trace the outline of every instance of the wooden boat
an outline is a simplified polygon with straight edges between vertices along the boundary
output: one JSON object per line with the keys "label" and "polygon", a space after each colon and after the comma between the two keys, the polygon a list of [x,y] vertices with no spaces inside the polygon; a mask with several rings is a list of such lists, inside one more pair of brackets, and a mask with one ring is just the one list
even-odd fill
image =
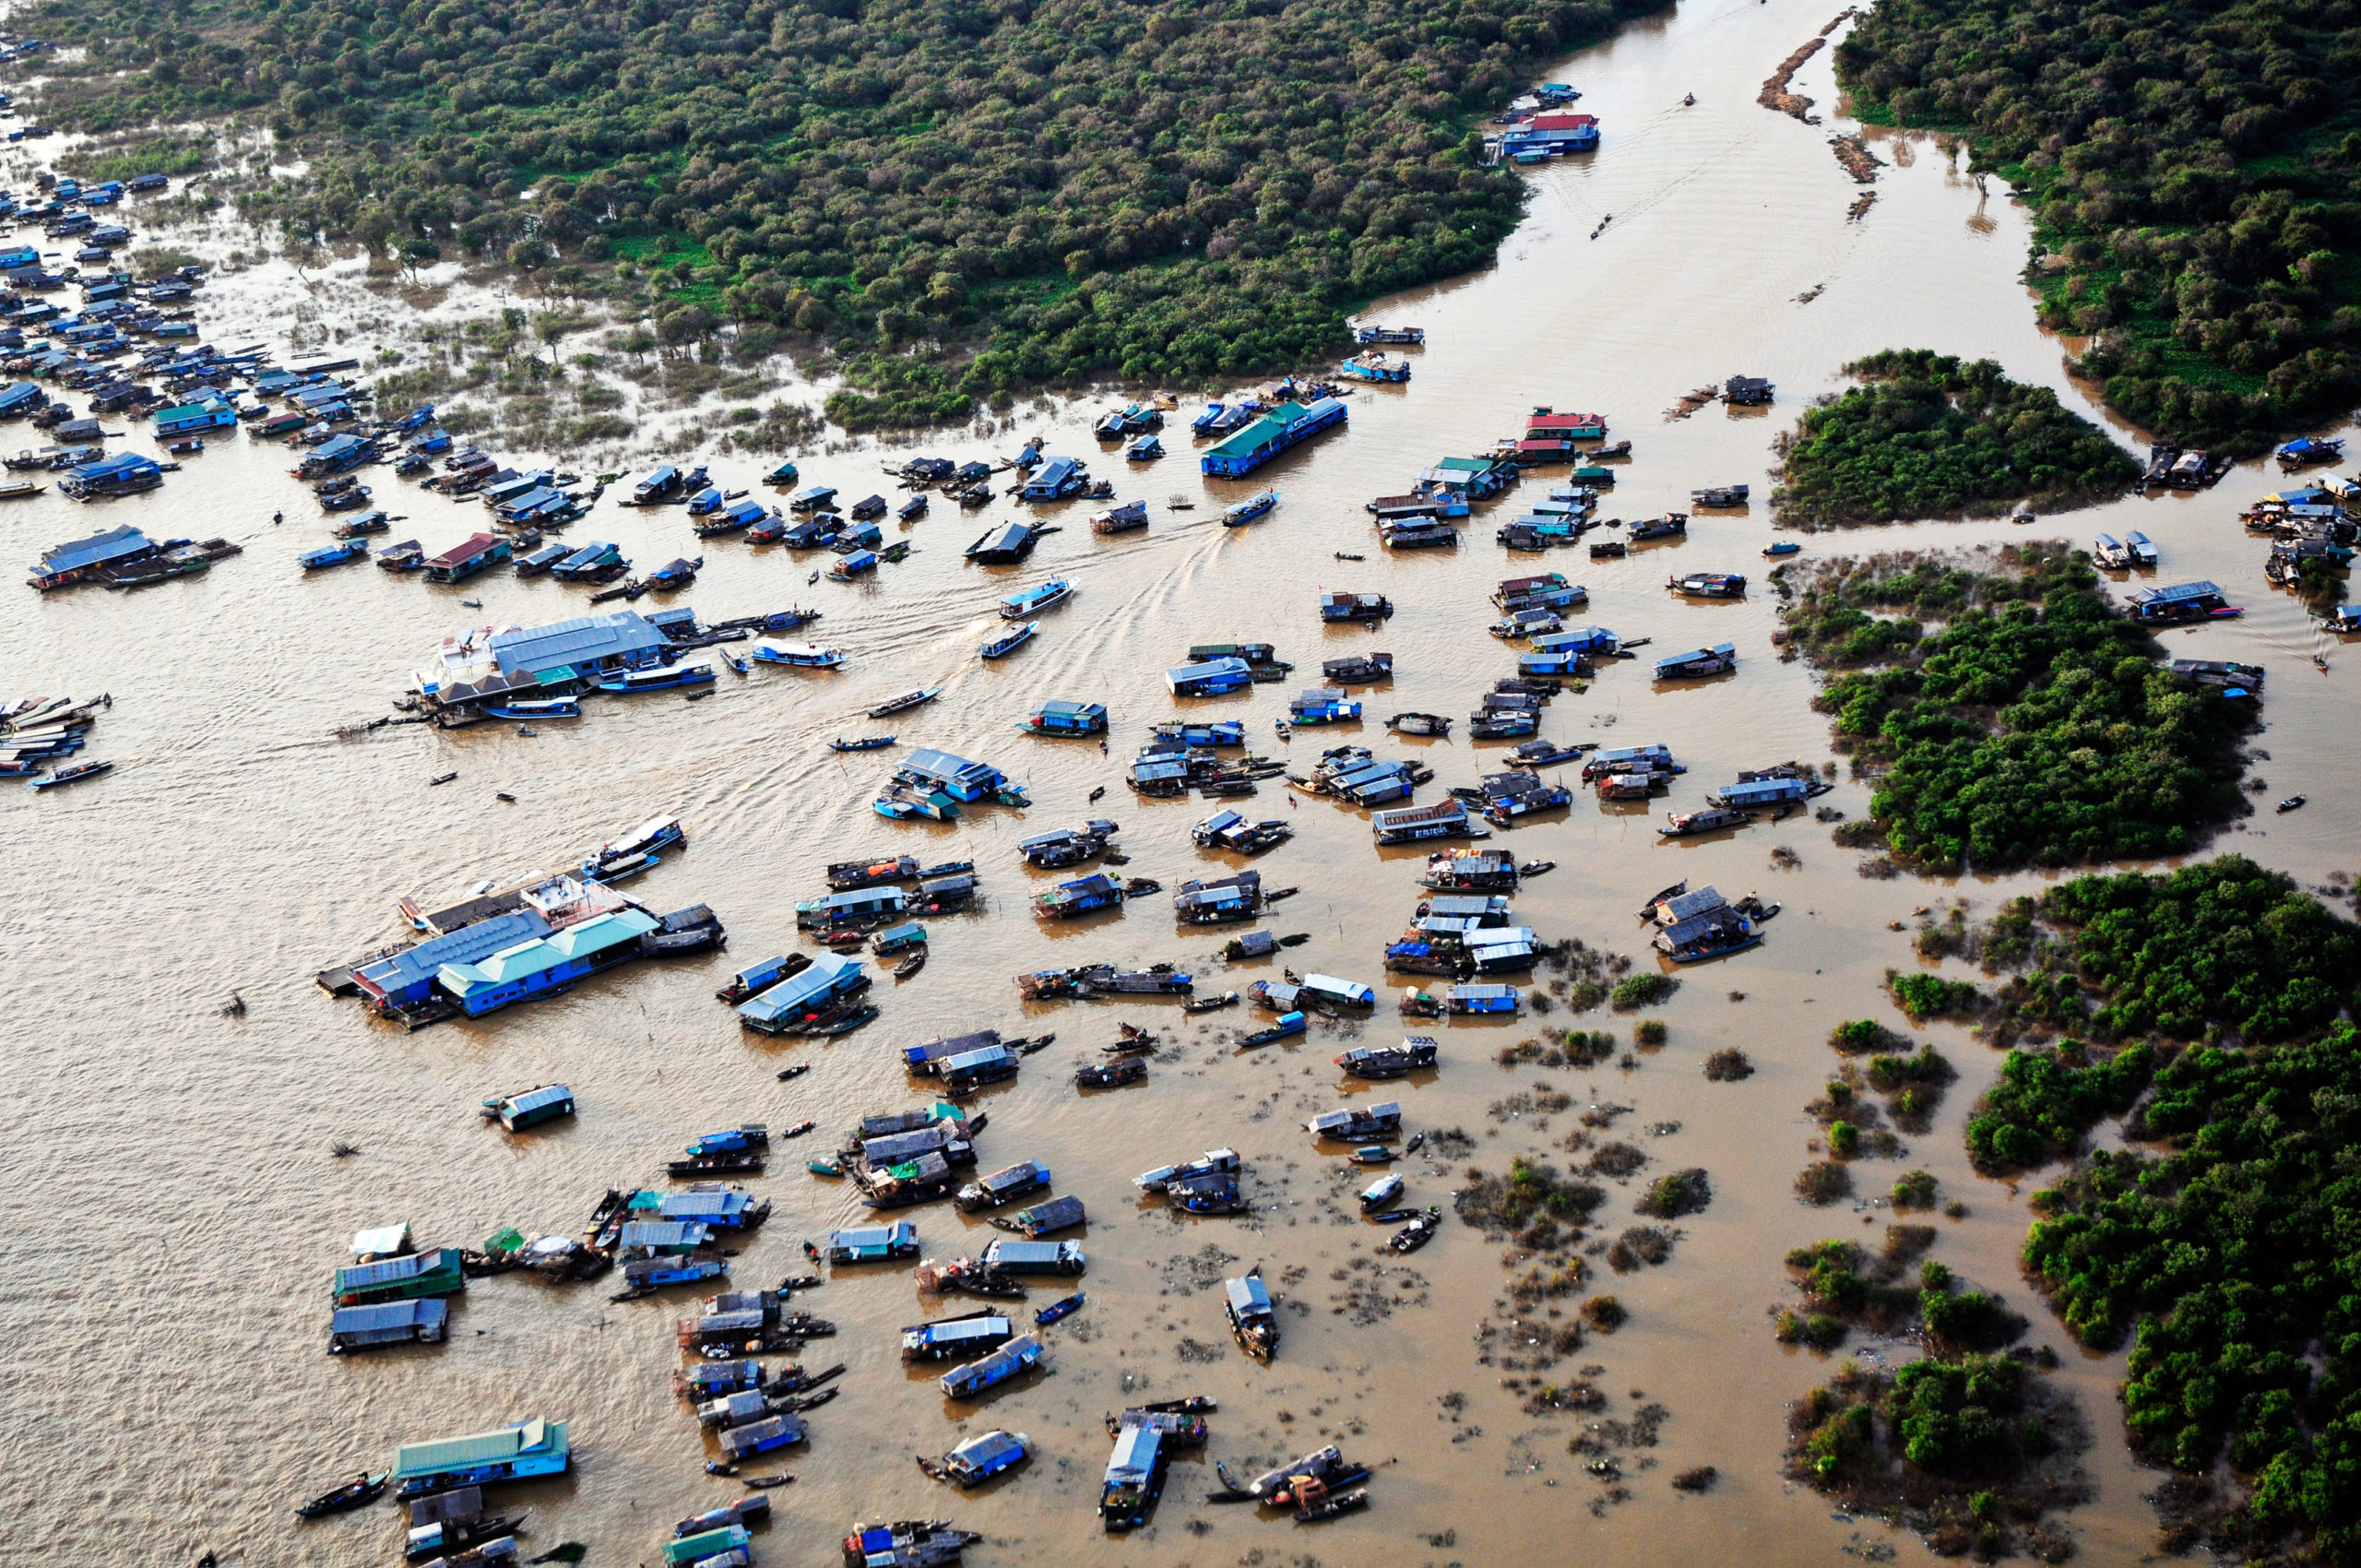
{"label": "wooden boat", "polygon": [[979,650],[979,657],[986,660],[995,660],[1013,653],[1031,639],[1038,630],[1038,622],[1026,622],[1009,632],[984,644]]}
{"label": "wooden boat", "polygon": [[497,707],[488,707],[483,711],[493,718],[536,720],[579,718],[581,711],[578,701],[572,696],[516,702]]}
{"label": "wooden boat", "polygon": [[1217,995],[1193,999],[1184,1004],[1183,1010],[1185,1014],[1203,1014],[1221,1009],[1235,1004],[1239,999],[1239,992],[1228,992]]}
{"label": "wooden boat", "polygon": [[49,777],[30,780],[30,787],[36,790],[45,790],[52,787],[76,782],[111,771],[115,765],[111,761],[93,761],[54,770]]}
{"label": "wooden boat", "polygon": [[1086,1297],[1085,1293],[1078,1292],[1038,1310],[1035,1314],[1037,1325],[1045,1325],[1069,1315],[1086,1303]]}
{"label": "wooden boat", "polygon": [[1139,1057],[1131,1057],[1103,1065],[1087,1065],[1078,1069],[1075,1075],[1076,1087],[1083,1089],[1109,1087],[1145,1079],[1147,1075],[1147,1063]]}
{"label": "wooden boat", "polygon": [[337,566],[365,557],[370,551],[366,540],[354,539],[339,543],[320,547],[305,552],[299,556],[299,565],[306,572]]}
{"label": "wooden boat", "polygon": [[2297,810],[2307,803],[2308,796],[2301,794],[2296,794],[2283,800],[2277,803],[2276,811],[2283,814]]}
{"label": "wooden boat", "polygon": [[364,1473],[350,1482],[295,1508],[297,1517],[314,1518],[356,1509],[374,1501],[383,1494],[388,1483],[390,1472],[381,1472],[374,1476]]}
{"label": "wooden boat", "polygon": [[42,493],[46,487],[30,480],[18,479],[0,482],[0,500],[26,498]]}
{"label": "wooden boat", "polygon": [[888,735],[850,739],[837,738],[828,742],[829,750],[844,753],[878,749],[894,744],[896,737]]}
{"label": "wooden boat", "polygon": [[1388,1249],[1401,1254],[1415,1252],[1431,1239],[1441,1226],[1442,1217],[1440,1207],[1430,1207],[1426,1214],[1415,1219],[1406,1227],[1389,1238]]}
{"label": "wooden boat", "polygon": [[897,980],[905,980],[913,977],[922,969],[927,960],[927,954],[919,950],[894,968],[894,978]]}
{"label": "wooden boat", "polygon": [[1425,712],[1406,712],[1388,717],[1384,725],[1390,731],[1409,735],[1448,736],[1453,720],[1445,717]]}
{"label": "wooden boat", "polygon": [[1135,501],[1093,516],[1090,520],[1093,532],[1103,535],[1112,535],[1146,528],[1148,519],[1145,503]]}
{"label": "wooden boat", "polygon": [[941,695],[942,687],[919,688],[890,699],[868,709],[867,718],[881,718],[910,709],[933,700]]}
{"label": "wooden boat", "polygon": [[1520,876],[1530,877],[1542,874],[1555,868],[1557,862],[1550,860],[1531,860],[1519,864],[1518,869]]}

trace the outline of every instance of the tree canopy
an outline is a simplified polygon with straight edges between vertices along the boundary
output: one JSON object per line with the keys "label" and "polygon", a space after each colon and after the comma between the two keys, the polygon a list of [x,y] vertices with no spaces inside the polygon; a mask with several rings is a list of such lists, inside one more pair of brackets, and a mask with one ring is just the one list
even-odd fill
{"label": "tree canopy", "polygon": [[1970,362],[1921,350],[1883,350],[1845,367],[1865,382],[1832,403],[1809,409],[1780,445],[1782,482],[1773,499],[1783,519],[1819,524],[1875,523],[2000,510],[2023,500],[2048,509],[2087,504],[2119,493],[2140,475],[2140,465],[2094,423],[2060,404],[2053,389],[2011,382],[1992,360]]}
{"label": "tree canopy", "polygon": [[2177,440],[2253,451],[2278,429],[2343,412],[2361,392],[2361,105],[2351,87],[2361,54],[2361,8],[2351,0],[1880,0],[1836,49],[1838,71],[1866,119],[1965,132],[1980,166],[1997,169],[2031,204],[2053,264],[2033,268],[2047,326],[2099,338],[2083,363],[2123,415]]}
{"label": "tree canopy", "polygon": [[[1921,557],[1833,563],[1808,584],[1786,615],[1790,631],[1817,662],[1837,666],[1814,704],[1834,717],[1837,742],[1880,772],[1870,812],[1890,852],[1926,868],[1990,870],[2177,853],[2189,849],[2201,829],[2239,811],[2237,736],[2242,720],[2220,696],[2170,672],[2153,639],[2106,603],[2084,556],[2060,545],[2035,543],[2000,552],[2000,572],[1981,572]],[[1913,615],[1939,616],[1949,624],[1931,635]],[[1896,621],[1870,614],[1872,608],[1912,612]]]}
{"label": "tree canopy", "polygon": [[1109,372],[1137,380],[1200,381],[1296,364],[1341,342],[1344,314],[1370,297],[1483,265],[1519,219],[1523,187],[1512,171],[1479,167],[1471,116],[1526,86],[1533,65],[1608,32],[1666,0],[1168,0],[1115,7],[1077,0],[44,0],[30,13],[50,37],[91,50],[43,89],[43,112],[73,127],[101,132],[252,111],[307,158],[307,172],[246,197],[255,215],[396,250],[454,247],[533,267],[552,255],[627,258],[658,281],[662,310],[768,323],[857,353],[852,374],[884,395],[864,417],[955,418],[978,394]]}

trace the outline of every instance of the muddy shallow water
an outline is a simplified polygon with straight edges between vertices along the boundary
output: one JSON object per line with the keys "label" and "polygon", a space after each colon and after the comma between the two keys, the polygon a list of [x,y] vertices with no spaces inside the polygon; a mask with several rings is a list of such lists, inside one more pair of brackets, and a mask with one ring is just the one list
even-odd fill
{"label": "muddy shallow water", "polygon": [[[1219,991],[1277,969],[1216,959],[1220,937],[1178,932],[1162,900],[1050,932],[1030,919],[1017,837],[1112,814],[1137,875],[1219,874],[1187,837],[1210,803],[1130,797],[1119,764],[1175,707],[1159,678],[1192,641],[1269,640],[1309,678],[1320,659],[1384,648],[1400,673],[1360,695],[1370,713],[1465,710],[1512,657],[1482,630],[1497,578],[1555,569],[1591,588],[1590,619],[1665,650],[1730,639],[1743,662],[1729,680],[1660,687],[1628,662],[1548,709],[1550,737],[1672,746],[1691,771],[1666,804],[1686,810],[1740,766],[1830,755],[1808,668],[1774,657],[1767,507],[1697,517],[1686,541],[1611,562],[1504,555],[1480,516],[1456,552],[1385,557],[1359,505],[1441,456],[1489,445],[1536,404],[1603,409],[1637,450],[1607,511],[1648,517],[1705,483],[1767,482],[1769,441],[1853,356],[1900,344],[1989,356],[2087,406],[2021,288],[2025,216],[1918,144],[1880,137],[1877,206],[1851,223],[1825,51],[1796,77],[1831,124],[1815,128],[1756,106],[1760,80],[1828,17],[1789,6],[1689,4],[1556,69],[1606,127],[1596,157],[1537,171],[1529,218],[1491,270],[1371,311],[1429,328],[1409,385],[1355,396],[1351,422],[1241,484],[1201,482],[1171,430],[1172,457],[1117,481],[1156,508],[1147,533],[1096,540],[1077,503],[1024,568],[971,568],[958,550],[1013,504],[912,525],[913,556],[859,588],[804,582],[820,559],[694,538],[681,512],[597,509],[567,537],[618,540],[641,566],[703,553],[691,601],[706,619],[812,603],[842,672],[727,674],[712,701],[596,699],[577,723],[333,740],[337,725],[376,715],[446,632],[581,612],[582,591],[497,574],[449,589],[359,568],[305,578],[291,557],[327,536],[279,448],[227,436],[147,498],[86,510],[49,494],[0,513],[6,559],[113,522],[248,545],[204,578],[138,593],[18,594],[0,624],[0,689],[114,694],[91,745],[119,771],[78,790],[1,795],[0,1009],[14,1026],[0,1172],[12,1265],[0,1285],[15,1538],[130,1541],[138,1562],[382,1562],[399,1546],[388,1508],[298,1528],[288,1505],[410,1441],[541,1414],[573,1420],[576,1474],[514,1494],[535,1510],[528,1550],[583,1540],[594,1564],[653,1561],[672,1520],[734,1497],[668,1385],[685,1296],[611,1306],[608,1286],[479,1280],[456,1308],[449,1345],[334,1360],[324,1355],[325,1277],[356,1228],[408,1218],[422,1244],[474,1244],[505,1226],[573,1232],[609,1184],[656,1182],[670,1149],[710,1126],[817,1118],[828,1140],[860,1112],[923,1102],[892,1048],[967,1028],[1060,1034],[1015,1083],[986,1092],[988,1165],[1037,1157],[1091,1207],[1087,1309],[1050,1331],[1051,1369],[962,1408],[897,1361],[893,1330],[931,1313],[904,1269],[846,1271],[807,1302],[843,1330],[803,1359],[850,1365],[760,1544],[765,1562],[825,1562],[853,1518],[945,1515],[990,1536],[974,1562],[1524,1561],[1827,1562],[1835,1551],[1924,1557],[1914,1539],[1842,1517],[1778,1474],[1785,1407],[1829,1369],[1770,1338],[1788,1247],[1881,1227],[1881,1208],[1806,1210],[1791,1195],[1836,1021],[1891,1015],[1877,987],[1910,950],[1888,922],[1956,897],[1980,915],[2035,879],[1872,882],[1804,819],[1668,847],[1647,812],[1576,806],[1494,840],[1560,863],[1517,898],[1525,924],[1639,957],[1638,899],[1679,876],[1784,902],[1762,948],[1682,974],[1665,1045],[1629,1069],[1501,1071],[1492,1053],[1543,1025],[1631,1028],[1608,1014],[1442,1027],[1442,1071],[1391,1088],[1413,1129],[1467,1129],[1474,1156],[1406,1161],[1410,1202],[1448,1204],[1465,1171],[1557,1143],[1588,1103],[1631,1106],[1618,1130],[1654,1157],[1599,1213],[1610,1235],[1655,1174],[1703,1166],[1715,1194],[1660,1267],[1594,1278],[1632,1314],[1556,1369],[1598,1365],[1612,1420],[1665,1406],[1657,1445],[1625,1452],[1622,1502],[1566,1451],[1576,1420],[1525,1416],[1476,1341],[1505,1282],[1499,1246],[1456,1222],[1405,1264],[1349,1208],[1362,1177],[1299,1127],[1344,1099],[1330,1056],[1401,1032],[1392,1014],[1239,1056],[1239,1013],[1185,1021],[1174,1006],[1020,1005],[1009,977],[1054,963],[1177,961]],[[397,937],[394,899],[561,865],[626,826],[671,812],[691,846],[630,889],[659,909],[708,901],[730,928],[728,955],[625,969],[531,1007],[404,1036],[314,991],[310,974]],[[2349,672],[2294,601],[2269,590],[2235,510],[2272,480],[2249,465],[2204,495],[2126,502],[2027,530],[1994,522],[1807,536],[1805,554],[2146,529],[2165,552],[2163,580],[2219,579],[2250,612],[2171,645],[2272,667],[2263,778],[2312,803],[2220,839],[2313,883],[2347,864],[2355,756]],[[935,921],[932,959],[866,1030],[828,1045],[746,1036],[710,994],[732,968],[786,948],[824,861],[870,850],[979,861],[983,911]],[[1865,1194],[1921,1165],[1969,1206],[1933,1254],[2027,1309],[2091,1418],[2094,1501],[2068,1519],[2093,1561],[2130,1558],[2153,1528],[2111,1395],[2121,1360],[2079,1357],[2014,1275],[2023,1195],[1967,1171],[1958,1129],[1996,1057],[1941,1028],[1964,1077],[1904,1160],[1862,1163]],[[1218,1398],[1211,1453],[1239,1467],[1341,1440],[1377,1469],[1370,1511],[1318,1531],[1202,1506],[1210,1458],[1184,1457],[1151,1528],[1110,1547],[1092,1514],[1110,1408],[1189,1392]],[[1312,935],[1289,963],[1379,983],[1382,946],[1417,901],[1418,851],[1372,852],[1363,814],[1266,789],[1240,809],[1290,819],[1298,837],[1259,862],[1268,883],[1304,887],[1265,924]],[[1003,766],[1038,803],[906,828],[868,810],[894,753],[836,757],[829,735],[882,729]],[[756,1187],[778,1210],[732,1266],[742,1288],[803,1270],[799,1244],[860,1212],[789,1145]],[[1133,1201],[1133,1172],[1228,1142],[1250,1159],[1257,1217],[1182,1223]],[[1229,1344],[1211,1278],[1261,1261],[1287,1304],[1275,1363],[1252,1366]],[[1040,1454],[1015,1478],[957,1498],[909,1463],[994,1425],[1027,1432]],[[1174,1035],[1145,1086],[1080,1099],[1068,1075],[1126,1018]],[[1014,659],[978,663],[1001,594],[1058,574],[1080,590]],[[575,1122],[510,1140],[476,1118],[483,1097],[555,1079],[580,1097]],[[1013,729],[1033,702],[1062,695],[1110,705],[1113,757]],[[1504,748],[1387,738],[1375,722],[1291,748],[1358,739],[1468,784]],[[1680,392],[1743,372],[1778,382],[1776,408],[1659,420]],[[477,520],[377,469],[366,481],[432,549]],[[1382,590],[1401,612],[1377,632],[1319,627],[1322,588]],[[1661,588],[1668,568],[1749,571],[1744,603],[1684,606]],[[1248,722],[1259,751],[1299,681],[1184,707]],[[914,1213],[931,1255],[967,1253],[994,1233],[936,1205]],[[1578,1100],[1544,1126],[1487,1109],[1539,1078]],[[1087,438],[1088,402],[1037,427],[1104,473],[1125,466]],[[851,497],[887,484],[866,451],[806,465]],[[948,686],[938,705],[877,726],[860,710],[919,682]],[[1266,482],[1284,497],[1264,523],[1226,532],[1215,510]],[[1758,1068],[1740,1084],[1706,1083],[1702,1059],[1735,1044]],[[203,303],[210,319],[263,310],[226,279]],[[1722,1479],[1703,1497],[1667,1484],[1701,1464]],[[1847,778],[1823,802],[1859,815],[1867,792]]]}

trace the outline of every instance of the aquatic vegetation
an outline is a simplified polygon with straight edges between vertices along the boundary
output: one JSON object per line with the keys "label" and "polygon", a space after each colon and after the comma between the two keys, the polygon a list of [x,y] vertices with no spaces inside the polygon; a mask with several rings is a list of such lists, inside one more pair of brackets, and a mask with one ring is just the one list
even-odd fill
{"label": "aquatic vegetation", "polygon": [[1667,998],[1679,987],[1678,978],[1652,971],[1643,971],[1627,977],[1614,987],[1609,998],[1611,1005],[1618,1010],[1628,1010],[1654,1004]]}
{"label": "aquatic vegetation", "polygon": [[694,341],[730,320],[825,343],[852,384],[829,410],[851,428],[965,418],[975,399],[1105,373],[1137,381],[1199,382],[1301,364],[1345,343],[1344,315],[1364,299],[1486,265],[1520,218],[1525,186],[1511,168],[1481,168],[1469,117],[1527,86],[1532,66],[1661,7],[1664,0],[1473,0],[1440,13],[1403,0],[1330,9],[1171,0],[1112,8],[1074,0],[977,10],[939,0],[890,9],[786,0],[749,9],[487,1],[461,11],[361,10],[289,0],[185,8],[167,30],[129,0],[46,0],[37,11],[45,36],[92,53],[52,56],[42,112],[76,130],[186,123],[243,112],[266,117],[305,173],[243,190],[243,215],[404,259],[459,251],[533,275],[570,271],[644,302],[668,346]]}
{"label": "aquatic vegetation", "polygon": [[1643,1047],[1657,1047],[1665,1044],[1668,1037],[1667,1026],[1661,1020],[1643,1020],[1634,1026],[1633,1039],[1636,1045]]}
{"label": "aquatic vegetation", "polygon": [[1965,1131],[1972,1161],[1983,1174],[2000,1175],[2038,1166],[2077,1149],[2084,1134],[2103,1118],[2126,1112],[2152,1077],[2154,1057],[2146,1045],[2129,1046],[2110,1056],[2089,1051],[2082,1043],[2069,1039],[2052,1051],[2010,1051],[1998,1079],[1980,1099]]}
{"label": "aquatic vegetation", "polygon": [[1584,1320],[1596,1331],[1604,1334],[1611,1333],[1629,1320],[1629,1312],[1616,1296],[1599,1294],[1584,1302],[1581,1310]]}
{"label": "aquatic vegetation", "polygon": [[1911,1043],[1907,1038],[1871,1019],[1857,1019],[1840,1024],[1831,1032],[1830,1042],[1834,1049],[1845,1054],[1906,1050]]}
{"label": "aquatic vegetation", "polygon": [[1815,1206],[1825,1206],[1851,1194],[1852,1180],[1844,1164],[1831,1159],[1813,1163],[1798,1173],[1795,1184],[1797,1194],[1803,1201]]}
{"label": "aquatic vegetation", "polygon": [[1521,1156],[1514,1158],[1505,1177],[1471,1172],[1469,1183],[1455,1195],[1454,1207],[1461,1218],[1494,1236],[1520,1231],[1541,1218],[1576,1224],[1606,1200],[1606,1190],[1593,1183],[1565,1177],[1547,1162]]}
{"label": "aquatic vegetation", "polygon": [[2276,0],[2221,0],[2202,6],[2162,6],[2148,0],[1902,0],[1869,11],[1834,51],[1838,72],[1864,119],[1963,132],[1979,167],[2008,180],[2033,210],[2047,257],[2028,270],[2045,327],[2097,337],[2081,366],[2128,420],[2179,441],[2259,451],[2272,432],[2345,411],[2361,383],[2348,317],[2355,232],[2342,215],[2361,190],[2361,103],[2337,87],[2350,78],[2351,18],[2343,9]]}
{"label": "aquatic vegetation", "polygon": [[1939,1188],[1938,1179],[1924,1170],[1913,1170],[1895,1181],[1889,1198],[1896,1209],[1930,1208],[1934,1206]]}
{"label": "aquatic vegetation", "polygon": [[1708,1173],[1703,1169],[1691,1168],[1667,1174],[1658,1180],[1639,1203],[1640,1211],[1666,1220],[1703,1210],[1710,1204],[1712,1194]]}
{"label": "aquatic vegetation", "polygon": [[2060,403],[2053,389],[2013,382],[1989,359],[1969,362],[1927,350],[1895,350],[1875,354],[1844,367],[1862,383],[1831,403],[1808,409],[1778,443],[1781,481],[1772,500],[1783,520],[1810,525],[1861,524],[2002,511],[2022,501],[2050,510],[2094,503],[2122,492],[2140,477],[2142,466],[2097,426]]}
{"label": "aquatic vegetation", "polygon": [[[1870,808],[1890,855],[1923,870],[1998,869],[2184,852],[2209,827],[2239,814],[2237,737],[2247,720],[2225,701],[2170,671],[2153,640],[2108,604],[2084,558],[2057,544],[2030,544],[1997,552],[1992,569],[1966,575],[1920,557],[1843,563],[1811,579],[1784,614],[1806,651],[1833,669],[1814,706],[1833,717],[1837,745],[1879,772]],[[1897,640],[1880,634],[1860,646],[1872,610],[1944,616],[1941,631]]]}
{"label": "aquatic vegetation", "polygon": [[2038,1521],[2046,1509],[2079,1503],[2086,1491],[2072,1463],[2079,1425],[2066,1397],[2014,1358],[1971,1354],[1954,1359],[1933,1355],[1888,1373],[1849,1361],[1790,1408],[1789,1477],[1840,1499],[1857,1511],[1880,1513],[1921,1531],[1938,1554],[1998,1558],[2013,1549],[2011,1526],[2032,1523],[2030,1545],[2047,1558]]}
{"label": "aquatic vegetation", "polygon": [[1728,1082],[1742,1080],[1754,1073],[1753,1065],[1743,1051],[1733,1048],[1726,1048],[1712,1053],[1706,1058],[1703,1066],[1704,1074],[1709,1081]]}

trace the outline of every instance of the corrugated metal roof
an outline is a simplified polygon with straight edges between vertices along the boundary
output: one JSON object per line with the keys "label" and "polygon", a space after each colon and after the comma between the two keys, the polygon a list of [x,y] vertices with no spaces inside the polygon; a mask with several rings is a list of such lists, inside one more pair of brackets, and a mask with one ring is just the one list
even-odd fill
{"label": "corrugated metal roof", "polygon": [[648,652],[665,647],[666,637],[636,612],[628,611],[562,621],[542,626],[495,633],[490,642],[490,650],[502,672],[534,671],[583,661]]}
{"label": "corrugated metal roof", "polygon": [[135,554],[153,548],[152,542],[136,528],[127,526],[56,547],[42,555],[40,566],[44,573],[55,573],[78,569]]}
{"label": "corrugated metal roof", "polygon": [[544,935],[552,929],[547,920],[533,910],[518,910],[464,927],[357,969],[354,977],[386,994],[398,992],[431,979],[445,964],[469,963],[522,941]]}
{"label": "corrugated metal roof", "polygon": [[1244,457],[1284,434],[1290,424],[1309,411],[1303,404],[1288,401],[1276,405],[1252,422],[1242,428],[1225,440],[1201,453],[1201,457]]}
{"label": "corrugated metal roof", "polygon": [[332,1313],[330,1333],[341,1335],[409,1327],[431,1327],[446,1320],[448,1309],[446,1302],[438,1297],[421,1300],[340,1309]]}
{"label": "corrugated metal roof", "polygon": [[562,1455],[568,1452],[567,1423],[548,1421],[537,1418],[514,1426],[461,1437],[402,1445],[397,1452],[393,1473],[397,1480],[445,1471],[468,1466],[500,1462],[540,1452]]}

